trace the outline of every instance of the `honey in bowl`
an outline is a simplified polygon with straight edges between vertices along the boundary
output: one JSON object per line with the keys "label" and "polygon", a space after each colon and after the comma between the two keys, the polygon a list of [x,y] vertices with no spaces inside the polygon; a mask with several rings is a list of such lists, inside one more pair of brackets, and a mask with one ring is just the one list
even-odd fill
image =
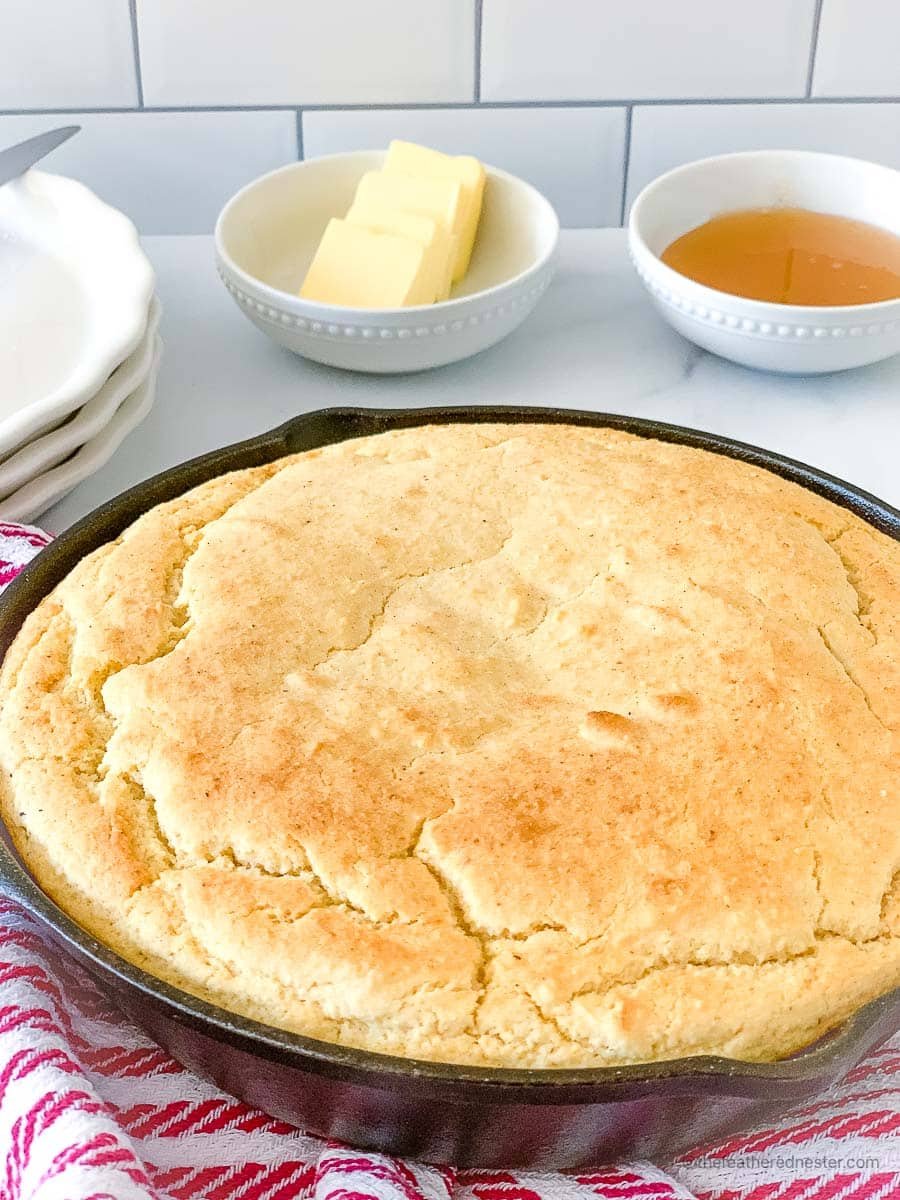
{"label": "honey in bowl", "polygon": [[711,288],[746,298],[778,303],[809,306],[856,305],[900,298],[900,237],[878,227],[854,219],[797,208],[783,207],[726,212],[672,241],[662,255],[662,261],[681,274]]}

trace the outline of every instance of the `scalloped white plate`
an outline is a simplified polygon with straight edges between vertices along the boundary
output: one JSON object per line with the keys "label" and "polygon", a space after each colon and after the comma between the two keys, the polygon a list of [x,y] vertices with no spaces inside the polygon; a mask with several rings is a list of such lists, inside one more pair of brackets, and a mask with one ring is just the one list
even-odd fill
{"label": "scalloped white plate", "polygon": [[162,344],[157,334],[155,339],[154,356],[147,376],[134,392],[125,399],[103,430],[64,462],[32,480],[9,496],[0,501],[0,520],[26,522],[32,521],[78,484],[101,468],[113,455],[127,434],[139,424],[151,409],[155,396],[155,387]]}
{"label": "scalloped white plate", "polygon": [[34,170],[0,188],[0,398],[0,446],[12,449],[59,423],[94,396],[114,369],[137,348],[146,327],[154,276],[131,221],[76,181]]}
{"label": "scalloped white plate", "polygon": [[154,296],[145,334],[137,348],[112,374],[97,394],[93,397],[70,419],[49,433],[29,443],[0,463],[0,498],[8,496],[34,478],[61,463],[75,451],[99,434],[107,425],[126,399],[144,380],[152,367],[156,350],[156,335],[161,313],[161,305]]}

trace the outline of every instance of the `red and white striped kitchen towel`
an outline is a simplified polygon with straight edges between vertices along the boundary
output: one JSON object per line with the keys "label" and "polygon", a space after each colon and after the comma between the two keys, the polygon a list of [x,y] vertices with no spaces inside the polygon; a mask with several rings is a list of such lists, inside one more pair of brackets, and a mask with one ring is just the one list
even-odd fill
{"label": "red and white striped kitchen towel", "polygon": [[[74,964],[53,952],[28,914],[0,895],[0,1200],[295,1200],[648,1200],[880,1200],[900,1198],[900,1036],[871,1056],[826,1095],[795,1110],[776,1127],[765,1127],[679,1159],[664,1172],[643,1162],[617,1163],[596,1171],[564,1174],[453,1170],[361,1152],[309,1137],[231,1098],[186,1071],[128,1021]],[[0,524],[0,586],[5,585],[50,538],[38,530]]]}

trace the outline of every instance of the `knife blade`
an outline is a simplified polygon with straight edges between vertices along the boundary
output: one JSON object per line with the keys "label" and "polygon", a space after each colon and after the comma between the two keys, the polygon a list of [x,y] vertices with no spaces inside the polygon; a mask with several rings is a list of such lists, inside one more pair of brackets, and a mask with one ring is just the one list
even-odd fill
{"label": "knife blade", "polygon": [[19,176],[80,130],[81,126],[73,125],[44,132],[19,143],[0,152],[0,187]]}

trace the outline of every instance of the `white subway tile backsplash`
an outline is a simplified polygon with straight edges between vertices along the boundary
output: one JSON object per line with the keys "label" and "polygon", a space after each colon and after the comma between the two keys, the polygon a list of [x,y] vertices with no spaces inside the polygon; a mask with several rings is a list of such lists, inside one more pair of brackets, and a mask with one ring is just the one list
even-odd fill
{"label": "white subway tile backsplash", "polygon": [[629,206],[643,186],[659,174],[691,160],[732,151],[760,149],[803,149],[836,153],[872,160],[900,169],[900,104],[844,104],[645,106],[634,109],[627,195]]}
{"label": "white subway tile backsplash", "polygon": [[127,106],[136,104],[137,91],[128,0],[2,0],[0,7],[0,108],[47,108]]}
{"label": "white subway tile backsplash", "polygon": [[519,175],[539,188],[555,205],[563,225],[573,227],[618,224],[620,214],[625,134],[625,110],[620,108],[507,108],[466,110],[383,110],[304,113],[303,122],[305,157],[348,150],[385,148],[393,137],[425,143],[449,153],[471,153],[489,163]]}
{"label": "white subway tile backsplash", "polygon": [[897,0],[824,0],[820,25],[812,94],[820,96],[900,96],[900,5]]}
{"label": "white subway tile backsplash", "polygon": [[10,144],[61,123],[78,122],[83,130],[46,159],[46,169],[82,180],[104,199],[130,216],[142,233],[210,233],[219,210],[232,193],[255,176],[297,158],[295,114],[291,112],[135,113],[75,114],[62,119],[52,114],[37,116],[0,116],[0,145]]}
{"label": "white subway tile backsplash", "polygon": [[[480,157],[530,180],[550,198],[568,227],[617,224],[624,190],[628,206],[643,184],[669,167],[708,154],[766,146],[821,149],[884,161],[900,168],[900,0],[760,0],[741,5],[712,0],[356,0],[317,4],[306,0],[0,0],[0,109],[17,115],[0,116],[0,146],[57,124],[79,121],[85,130],[51,158],[47,166],[82,178],[149,232],[209,231],[221,204],[241,183],[296,156],[296,109],[302,109],[306,156],[384,144],[397,136]],[[884,98],[884,103],[853,104],[853,97]],[[137,19],[139,47],[133,42],[132,15]]]}
{"label": "white subway tile backsplash", "polygon": [[306,0],[258,0],[245,4],[215,0],[137,0],[145,102],[164,106],[452,102],[472,100],[474,92],[474,0],[345,0],[317,5]]}
{"label": "white subway tile backsplash", "polygon": [[815,0],[756,0],[751,4],[724,3],[718,0],[555,0],[484,0],[482,48],[482,97],[487,100],[668,98],[797,97],[805,94]]}

